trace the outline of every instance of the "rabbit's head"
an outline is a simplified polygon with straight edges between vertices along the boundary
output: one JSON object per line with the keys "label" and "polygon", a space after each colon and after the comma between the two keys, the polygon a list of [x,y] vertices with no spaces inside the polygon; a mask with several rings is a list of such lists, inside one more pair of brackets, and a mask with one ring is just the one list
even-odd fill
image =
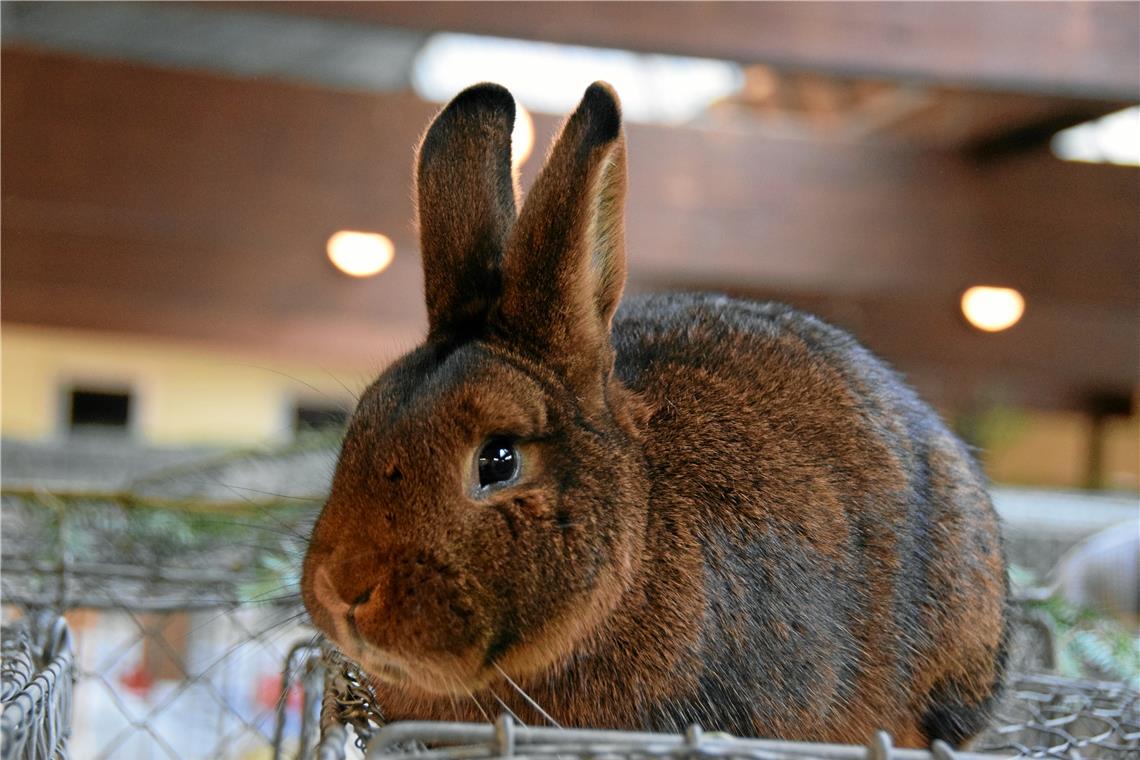
{"label": "rabbit's head", "polygon": [[305,602],[316,624],[379,681],[428,695],[458,694],[496,679],[497,669],[526,676],[569,656],[614,607],[636,573],[644,533],[646,490],[644,466],[636,441],[645,413],[614,377],[609,330],[625,281],[622,214],[626,178],[619,100],[607,84],[595,83],[565,124],[519,214],[509,149],[515,109],[511,94],[495,84],[467,88],[439,113],[421,141],[416,176],[429,334],[423,344],[393,364],[363,395],[349,425],[328,501],[314,529],[301,580]]}

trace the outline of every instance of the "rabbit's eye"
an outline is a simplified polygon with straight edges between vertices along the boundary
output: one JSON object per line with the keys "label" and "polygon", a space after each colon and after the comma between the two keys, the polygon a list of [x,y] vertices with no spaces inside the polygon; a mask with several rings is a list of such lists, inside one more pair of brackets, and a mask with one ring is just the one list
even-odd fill
{"label": "rabbit's eye", "polygon": [[487,442],[480,451],[478,458],[478,470],[480,486],[484,487],[510,480],[517,474],[519,462],[519,456],[511,440],[505,437],[496,437]]}

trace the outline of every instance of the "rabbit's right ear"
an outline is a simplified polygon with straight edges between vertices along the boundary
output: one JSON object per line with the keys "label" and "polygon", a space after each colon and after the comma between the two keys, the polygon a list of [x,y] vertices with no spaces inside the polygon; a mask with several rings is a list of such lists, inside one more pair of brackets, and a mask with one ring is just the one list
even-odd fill
{"label": "rabbit's right ear", "polygon": [[505,242],[517,215],[510,149],[516,108],[511,94],[498,84],[484,83],[469,87],[454,98],[435,118],[420,144],[416,176],[418,216],[430,337],[442,338],[476,330],[501,292],[501,263]]}

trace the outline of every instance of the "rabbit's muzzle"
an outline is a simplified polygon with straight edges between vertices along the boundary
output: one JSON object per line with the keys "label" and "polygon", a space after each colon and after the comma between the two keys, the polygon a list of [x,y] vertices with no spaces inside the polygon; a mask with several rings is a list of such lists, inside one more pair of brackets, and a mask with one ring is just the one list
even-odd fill
{"label": "rabbit's muzzle", "polygon": [[337,563],[335,554],[313,568],[307,603],[320,611],[313,619],[346,652],[380,680],[433,693],[451,693],[477,681],[491,636],[489,626],[476,614],[478,589],[457,568],[428,550],[392,548],[365,568],[358,563]]}

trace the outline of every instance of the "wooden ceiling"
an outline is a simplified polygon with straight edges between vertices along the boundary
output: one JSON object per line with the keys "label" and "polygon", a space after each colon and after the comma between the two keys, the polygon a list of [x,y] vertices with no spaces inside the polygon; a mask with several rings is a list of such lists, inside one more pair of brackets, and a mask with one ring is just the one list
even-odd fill
{"label": "wooden ceiling", "polygon": [[[800,303],[851,329],[945,407],[960,409],[988,401],[1074,408],[1093,395],[1127,395],[1140,384],[1140,218],[1140,170],[1068,163],[1052,158],[1038,138],[1011,142],[1017,150],[977,151],[1008,133],[1118,107],[1132,81],[1102,64],[1136,52],[1119,41],[1093,63],[1031,67],[1002,51],[973,56],[970,88],[925,84],[925,92],[957,93],[975,105],[968,127],[935,108],[921,122],[912,110],[855,138],[805,132],[795,139],[721,120],[716,110],[691,129],[630,125],[628,233],[632,290],[706,287]],[[406,92],[365,93],[103,60],[7,45],[3,52],[2,300],[4,321],[213,341],[372,369],[419,338],[424,322],[409,181],[414,142],[437,106]],[[631,10],[597,8],[592,27],[559,5],[546,6],[556,25],[527,4],[479,15],[463,4],[343,4],[297,7],[286,3],[279,11],[340,15],[356,21],[519,34],[579,42],[632,45]],[[687,4],[656,6],[639,45],[680,52],[725,55],[747,40],[734,30],[745,11],[715,4],[690,23],[711,25],[702,50],[687,49],[673,30]],[[383,231],[397,243],[393,268],[372,280],[351,280],[334,271],[322,254],[327,235],[343,227]],[[1029,305],[1024,321],[1006,333],[983,336],[962,324],[956,302],[963,287],[979,283],[1009,284],[1024,291]],[[859,45],[849,43],[847,65],[829,63],[818,37],[836,39],[835,19],[777,5],[785,35],[799,29],[813,66],[860,71]],[[1041,15],[1066,29],[1079,16],[1090,45],[1121,37],[1104,20],[1134,11],[1081,10],[1065,4]],[[923,25],[894,5],[883,7],[905,49],[924,44]],[[925,70],[931,82],[948,80],[957,70],[933,48]],[[918,65],[897,49],[878,58],[878,74]],[[751,64],[781,38],[766,28],[749,41]],[[1023,52],[1048,23],[1038,20],[1010,38]],[[540,147],[557,127],[554,117],[535,115]],[[986,88],[1018,81],[1025,90],[1004,98]],[[524,170],[524,186],[537,172],[541,146]],[[970,15],[937,5],[947,22]],[[1076,56],[1063,35],[1057,56]],[[986,31],[970,44],[992,46]]]}

